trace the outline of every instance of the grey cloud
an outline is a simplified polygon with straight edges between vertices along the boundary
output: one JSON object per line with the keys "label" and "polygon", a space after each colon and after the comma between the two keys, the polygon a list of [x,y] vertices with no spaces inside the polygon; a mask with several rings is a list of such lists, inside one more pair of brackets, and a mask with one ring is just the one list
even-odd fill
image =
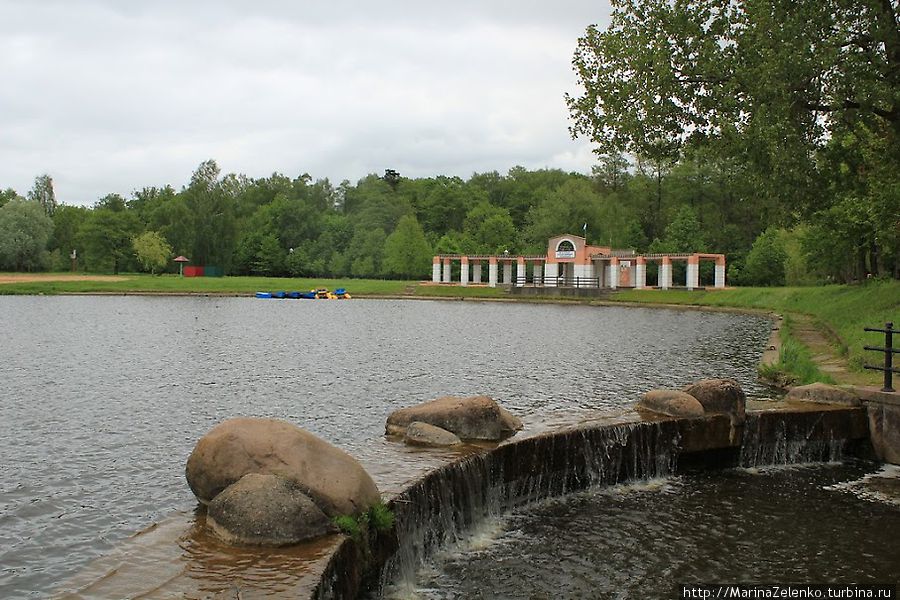
{"label": "grey cloud", "polygon": [[183,185],[199,162],[214,157],[225,170],[263,177],[274,171],[353,180],[391,166],[410,176],[469,175],[474,171],[505,170],[517,164],[532,168],[547,166],[587,171],[592,161],[586,140],[570,141],[563,94],[575,88],[570,62],[576,39],[588,23],[607,18],[608,5],[588,2],[455,2],[315,3],[256,1],[134,2],[94,0],[29,2],[0,0],[0,68],[5,80],[0,89],[0,187],[11,186],[24,193],[37,173],[50,172],[63,202],[87,204],[112,191],[125,194],[145,185]]}

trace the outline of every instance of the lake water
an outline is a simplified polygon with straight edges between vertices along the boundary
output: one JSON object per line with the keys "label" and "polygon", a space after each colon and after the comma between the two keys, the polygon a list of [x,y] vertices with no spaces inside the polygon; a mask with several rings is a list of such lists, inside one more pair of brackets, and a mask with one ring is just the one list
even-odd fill
{"label": "lake water", "polygon": [[315,302],[191,297],[0,297],[0,329],[3,333],[0,402],[0,598],[44,597],[93,559],[108,552],[129,535],[177,511],[189,510],[196,502],[183,478],[184,464],[197,439],[218,422],[238,414],[285,418],[362,457],[367,465],[378,464],[385,416],[393,409],[443,395],[489,394],[532,425],[583,411],[614,410],[631,405],[649,388],[678,386],[703,377],[736,377],[751,395],[765,393],[755,382],[755,368],[771,326],[766,319],[745,315],[656,309],[462,302],[385,301]]}

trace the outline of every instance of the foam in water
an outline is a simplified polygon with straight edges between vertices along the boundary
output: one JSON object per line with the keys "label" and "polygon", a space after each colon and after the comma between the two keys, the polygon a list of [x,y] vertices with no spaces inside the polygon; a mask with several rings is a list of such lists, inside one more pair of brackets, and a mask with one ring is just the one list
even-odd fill
{"label": "foam in water", "polygon": [[852,494],[861,499],[868,501],[888,504],[900,507],[900,466],[884,464],[878,472],[866,474],[862,478],[847,482],[840,482],[826,487],[827,490],[844,491]]}
{"label": "foam in water", "polygon": [[[493,518],[515,507],[564,495],[602,484],[613,485],[624,481],[645,480],[653,482],[645,485],[662,488],[656,481],[674,471],[679,439],[678,427],[672,421],[622,424],[605,427],[578,428],[555,434],[525,439],[507,444],[483,455],[475,455],[433,471],[394,500],[400,548],[384,568],[377,597],[415,598],[417,593],[413,581],[422,580],[417,576],[422,565],[441,548],[453,553],[465,548],[489,547],[502,531],[502,523]],[[468,532],[474,527],[491,520],[494,524],[472,536]]]}

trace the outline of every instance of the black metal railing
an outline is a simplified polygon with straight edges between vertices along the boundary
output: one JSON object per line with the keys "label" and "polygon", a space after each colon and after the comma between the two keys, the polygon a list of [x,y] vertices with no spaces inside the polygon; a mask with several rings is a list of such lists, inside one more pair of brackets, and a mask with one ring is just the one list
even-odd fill
{"label": "black metal railing", "polygon": [[513,285],[520,286],[531,285],[535,287],[563,287],[586,288],[600,288],[600,278],[570,277],[561,277],[544,277],[529,281],[527,277],[517,277],[513,279]]}
{"label": "black metal railing", "polygon": [[885,334],[885,338],[884,347],[870,346],[864,346],[865,350],[880,352],[884,353],[884,361],[883,366],[864,365],[865,369],[882,371],[884,374],[884,383],[882,391],[889,392],[895,391],[892,386],[892,373],[900,373],[899,369],[893,367],[893,353],[900,352],[900,348],[895,348],[892,346],[894,329],[892,322],[886,322],[884,329],[866,327],[863,331],[870,332],[880,332]]}

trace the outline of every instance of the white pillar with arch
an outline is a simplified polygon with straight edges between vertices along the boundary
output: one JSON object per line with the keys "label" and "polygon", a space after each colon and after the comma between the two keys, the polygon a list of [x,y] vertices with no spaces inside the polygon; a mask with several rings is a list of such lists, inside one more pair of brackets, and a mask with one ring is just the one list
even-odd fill
{"label": "white pillar with arch", "polygon": [[699,258],[695,255],[688,258],[686,272],[686,286],[688,290],[693,290],[699,288]]}
{"label": "white pillar with arch", "polygon": [[725,287],[725,256],[716,257],[715,271],[714,288],[721,289]]}
{"label": "white pillar with arch", "polygon": [[524,286],[526,278],[526,265],[524,257],[519,257],[517,261],[516,274],[516,280],[515,284],[518,288]]}
{"label": "white pillar with arch", "polygon": [[664,290],[672,287],[672,267],[671,258],[667,257],[663,257],[659,268],[659,287]]}
{"label": "white pillar with arch", "polygon": [[468,257],[461,257],[460,282],[461,286],[468,286],[469,278],[469,262]]}
{"label": "white pillar with arch", "polygon": [[619,259],[616,257],[611,257],[609,264],[609,279],[608,284],[611,289],[617,289],[619,285]]}
{"label": "white pillar with arch", "polygon": [[635,280],[634,285],[635,289],[642,289],[646,288],[646,260],[641,257],[636,258],[635,273]]}
{"label": "white pillar with arch", "polygon": [[556,287],[557,283],[558,273],[559,275],[558,267],[558,263],[549,263],[549,262],[544,265],[544,283],[546,287]]}
{"label": "white pillar with arch", "polygon": [[444,258],[443,261],[443,280],[442,278],[443,283],[451,283],[451,260],[448,258]]}
{"label": "white pillar with arch", "polygon": [[496,287],[498,283],[498,268],[497,259],[492,256],[489,260],[489,264],[488,271],[489,275],[488,283],[489,287]]}
{"label": "white pillar with arch", "polygon": [[441,264],[440,257],[435,256],[433,260],[432,277],[432,283],[440,283],[441,279]]}

